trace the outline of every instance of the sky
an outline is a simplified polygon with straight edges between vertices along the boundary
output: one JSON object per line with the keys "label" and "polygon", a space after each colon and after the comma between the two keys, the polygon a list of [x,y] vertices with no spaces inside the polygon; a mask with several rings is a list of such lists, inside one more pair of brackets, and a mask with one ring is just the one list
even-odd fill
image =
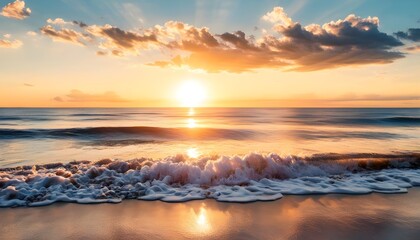
{"label": "sky", "polygon": [[397,1],[371,0],[367,1],[305,0],[300,1],[242,0],[219,0],[139,1],[67,0],[0,0],[0,107],[245,107],[420,107],[420,1],[405,0]]}

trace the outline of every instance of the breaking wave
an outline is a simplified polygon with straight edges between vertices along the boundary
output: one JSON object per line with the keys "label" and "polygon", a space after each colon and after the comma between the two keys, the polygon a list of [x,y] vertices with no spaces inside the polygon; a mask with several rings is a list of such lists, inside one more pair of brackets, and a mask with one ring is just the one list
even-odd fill
{"label": "breaking wave", "polygon": [[125,199],[158,200],[169,202],[181,202],[190,200],[210,198],[227,202],[242,202],[263,201],[279,199],[285,194],[325,194],[330,193],[353,194],[365,194],[373,192],[386,193],[405,193],[409,187],[420,186],[420,154],[414,153],[388,154],[319,154],[306,157],[290,156],[281,156],[273,153],[266,155],[252,153],[243,157],[237,156],[206,157],[199,159],[190,159],[182,155],[174,156],[158,160],[143,158],[126,161],[105,159],[97,162],[83,161],[0,169],[0,207],[25,206],[39,206],[59,202],[95,203],[108,202],[117,203]]}

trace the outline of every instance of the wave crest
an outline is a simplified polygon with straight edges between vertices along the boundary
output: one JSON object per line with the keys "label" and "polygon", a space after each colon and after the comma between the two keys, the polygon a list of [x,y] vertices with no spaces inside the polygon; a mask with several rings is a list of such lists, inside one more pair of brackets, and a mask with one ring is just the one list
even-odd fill
{"label": "wave crest", "polygon": [[79,128],[57,129],[0,129],[0,139],[12,139],[35,138],[82,138],[90,139],[88,138],[108,137],[129,136],[146,137],[168,139],[214,139],[223,138],[240,140],[241,139],[245,139],[254,133],[248,130],[216,129],[218,128],[168,128],[141,126],[136,126],[132,127],[99,127]]}
{"label": "wave crest", "polygon": [[287,156],[283,157],[276,154],[265,155],[253,153],[243,157],[235,156],[224,156],[214,159],[208,157],[196,160],[179,155],[158,160],[144,158],[125,161],[105,159],[97,162],[81,161],[82,162],[60,163],[0,169],[0,206],[33,206],[50,204],[59,201],[84,203],[103,202],[119,202],[124,199],[160,200],[172,202],[211,198],[221,201],[246,202],[261,200],[272,200],[281,198],[283,194],[343,193],[354,194],[363,194],[373,192],[385,192],[389,193],[406,192],[406,188],[420,185],[420,154],[320,154],[307,157]]}

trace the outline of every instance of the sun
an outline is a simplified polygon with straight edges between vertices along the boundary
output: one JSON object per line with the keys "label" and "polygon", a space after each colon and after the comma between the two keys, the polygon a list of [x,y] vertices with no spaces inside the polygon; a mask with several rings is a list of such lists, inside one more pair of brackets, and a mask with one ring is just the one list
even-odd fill
{"label": "sun", "polygon": [[178,89],[176,93],[176,97],[180,103],[182,107],[189,107],[191,108],[203,106],[202,105],[206,97],[206,92],[202,84],[197,80],[189,80],[191,81],[186,81],[182,83],[182,84]]}

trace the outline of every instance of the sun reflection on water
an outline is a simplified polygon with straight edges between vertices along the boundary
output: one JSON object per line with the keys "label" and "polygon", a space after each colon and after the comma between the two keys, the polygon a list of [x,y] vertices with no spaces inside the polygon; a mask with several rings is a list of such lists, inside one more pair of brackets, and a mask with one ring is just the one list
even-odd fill
{"label": "sun reflection on water", "polygon": [[211,231],[212,226],[211,225],[209,222],[207,213],[206,206],[203,204],[200,208],[199,212],[196,215],[195,224],[195,228],[197,232],[207,232]]}
{"label": "sun reflection on water", "polygon": [[187,151],[187,156],[190,158],[196,158],[200,156],[200,154],[198,150],[196,149],[198,148],[189,148]]}
{"label": "sun reflection on water", "polygon": [[197,219],[197,224],[200,226],[204,226],[208,224],[205,210],[203,207],[200,210],[200,211],[199,215]]}
{"label": "sun reflection on water", "polygon": [[196,123],[195,119],[191,118],[189,118],[187,122],[188,126],[188,128],[195,128],[197,124]]}

